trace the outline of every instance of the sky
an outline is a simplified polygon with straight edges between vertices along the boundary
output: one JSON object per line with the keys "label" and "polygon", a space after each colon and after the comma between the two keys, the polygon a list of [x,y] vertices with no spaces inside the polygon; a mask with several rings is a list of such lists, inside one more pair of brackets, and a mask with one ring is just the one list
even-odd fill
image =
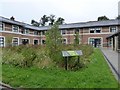
{"label": "sky", "polygon": [[48,15],[53,14],[57,17],[61,17],[65,19],[65,23],[75,23],[79,22],[94,21],[100,16],[104,16],[104,15],[111,19],[113,19],[117,17],[118,15],[118,3],[120,0],[0,0],[0,16],[6,17],[7,18],[11,18],[9,17],[14,16],[15,18],[15,20],[23,22],[30,24],[32,19],[39,21],[42,16],[44,15]]}

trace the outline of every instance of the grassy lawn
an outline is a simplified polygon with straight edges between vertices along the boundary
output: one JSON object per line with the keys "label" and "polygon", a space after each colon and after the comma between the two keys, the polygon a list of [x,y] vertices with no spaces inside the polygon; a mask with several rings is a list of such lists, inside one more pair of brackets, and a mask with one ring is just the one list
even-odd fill
{"label": "grassy lawn", "polygon": [[29,68],[23,68],[7,65],[3,65],[2,70],[2,74],[3,82],[10,85],[14,87],[18,87],[25,88],[27,87],[32,88],[116,88],[118,87],[118,83],[115,79],[106,62],[100,50],[98,49],[94,49],[94,53],[90,56],[91,60],[87,67],[85,68],[83,68],[78,71],[66,71],[62,69],[58,68],[47,68],[41,69],[33,67]]}

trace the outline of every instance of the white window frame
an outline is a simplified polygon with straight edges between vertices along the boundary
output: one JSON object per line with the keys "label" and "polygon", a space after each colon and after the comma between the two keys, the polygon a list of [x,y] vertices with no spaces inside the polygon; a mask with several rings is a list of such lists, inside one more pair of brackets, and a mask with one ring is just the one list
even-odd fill
{"label": "white window frame", "polygon": [[30,44],[30,39],[28,38],[21,38],[21,45],[22,43],[22,39],[28,39],[29,40],[28,44]]}
{"label": "white window frame", "polygon": [[[93,28],[89,28],[89,34],[101,34],[102,32],[102,27],[98,27],[97,29],[97,27]],[[96,30],[98,30],[98,28],[100,29],[100,33],[96,33]],[[90,33],[90,31],[91,31],[94,30],[94,33]]]}
{"label": "white window frame", "polygon": [[63,40],[65,39],[66,41],[65,45],[66,44],[68,44],[67,38],[63,38],[62,37],[62,42],[64,45]]}
{"label": "white window frame", "polygon": [[42,40],[45,40],[46,43],[46,40],[45,39],[41,39],[41,45],[45,45],[42,43]]}
{"label": "white window frame", "polygon": [[38,46],[39,44],[39,39],[33,39],[33,45],[35,45],[34,42],[34,40],[38,40]]}
{"label": "white window frame", "polygon": [[1,26],[0,25],[1,29],[0,31],[5,31],[5,23],[0,22],[2,23],[0,24]]}
{"label": "white window frame", "polygon": [[[38,32],[39,31],[37,31],[34,30],[34,35],[39,35]],[[35,34],[35,32],[37,32],[37,34]]]}
{"label": "white window frame", "polygon": [[[116,26],[109,26],[109,32],[112,33],[116,33],[118,31],[118,27]],[[116,28],[116,32],[111,32],[110,28],[111,30],[111,27],[115,27]]]}
{"label": "white window frame", "polygon": [[90,44],[89,41],[91,38],[95,39],[100,38],[101,38],[101,47],[103,47],[103,37],[90,37],[88,39],[88,46]]}
{"label": "white window frame", "polygon": [[[24,29],[24,33],[22,34],[29,34],[29,29]],[[28,33],[25,32],[28,30]]]}
{"label": "white window frame", "polygon": [[[4,38],[4,42],[3,47],[5,47],[5,37],[4,36],[0,36],[0,37]],[[1,47],[1,46],[0,45],[0,47]]]}
{"label": "white window frame", "polygon": [[[75,33],[76,31],[76,29],[75,29],[73,34],[77,34]],[[80,28],[78,31],[78,34],[80,34]]]}
{"label": "white window frame", "polygon": [[46,36],[42,34],[43,31],[46,35],[46,31],[44,30],[42,31],[41,32],[41,36]]}
{"label": "white window frame", "polygon": [[15,33],[19,33],[19,26],[15,25],[12,25],[12,32],[15,32],[13,28],[15,27],[13,26],[17,26],[18,28],[18,32]]}
{"label": "white window frame", "polygon": [[14,46],[13,43],[13,39],[16,38],[18,39],[18,45],[16,46],[19,46],[19,37],[13,37],[12,40],[12,46]]}
{"label": "white window frame", "polygon": [[64,30],[65,32],[65,34],[62,33],[63,29],[62,31],[61,29],[61,35],[67,35],[67,30]]}

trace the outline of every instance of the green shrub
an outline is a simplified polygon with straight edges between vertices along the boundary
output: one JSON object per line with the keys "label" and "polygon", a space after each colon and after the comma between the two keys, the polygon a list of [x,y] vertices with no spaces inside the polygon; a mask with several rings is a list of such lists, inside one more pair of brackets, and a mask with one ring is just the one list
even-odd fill
{"label": "green shrub", "polygon": [[[62,67],[64,68],[65,64],[64,59],[62,56],[62,53],[60,52],[57,53],[53,51],[52,58],[49,57],[48,53],[46,53],[46,47],[44,46],[19,46],[15,47],[3,48],[2,53],[2,63],[5,64],[11,64],[17,66],[24,67],[28,67],[35,66],[40,68],[49,67],[53,66]],[[92,47],[88,45],[79,45],[75,47],[74,45],[63,45],[65,46],[61,46],[60,48],[65,51],[66,50],[82,50],[83,54],[84,55],[80,56],[80,62],[78,65],[77,61],[77,57],[72,57],[68,62],[68,66],[70,70],[75,70],[87,65],[87,62],[88,64],[90,60],[89,57],[93,52],[93,47]],[[52,59],[53,58],[55,59]]]}
{"label": "green shrub", "polygon": [[33,48],[25,47],[27,48],[23,48],[25,49],[21,51],[21,53],[23,56],[24,57],[23,62],[23,66],[28,67],[33,66],[33,62],[37,56],[35,50]]}

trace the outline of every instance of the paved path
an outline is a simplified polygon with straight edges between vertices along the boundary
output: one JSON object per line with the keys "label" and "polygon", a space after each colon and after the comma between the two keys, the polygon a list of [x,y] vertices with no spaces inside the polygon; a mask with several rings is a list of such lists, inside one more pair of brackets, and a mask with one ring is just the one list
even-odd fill
{"label": "paved path", "polygon": [[8,85],[3,83],[0,81],[0,90],[17,90],[13,88]]}
{"label": "paved path", "polygon": [[[120,82],[120,69],[119,71],[120,67],[120,53],[117,52],[112,50],[111,48],[101,48],[101,50],[103,53],[109,66],[110,66],[110,68],[112,71],[116,79]],[[119,69],[118,70],[118,68],[119,68]]]}

